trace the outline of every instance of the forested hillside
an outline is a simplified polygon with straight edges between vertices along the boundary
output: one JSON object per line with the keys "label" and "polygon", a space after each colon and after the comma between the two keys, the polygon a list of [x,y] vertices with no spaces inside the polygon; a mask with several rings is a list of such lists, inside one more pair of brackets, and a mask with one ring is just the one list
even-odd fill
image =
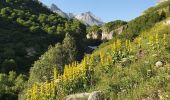
{"label": "forested hillside", "polygon": [[[1,34],[1,40],[1,51],[0,68],[1,72],[8,72],[11,70],[17,71],[19,73],[24,72],[28,72],[29,69],[32,63],[43,53],[47,50],[49,45],[53,45],[59,42],[61,43],[65,36],[65,32],[66,33],[72,34],[70,35],[75,38],[76,42],[75,41],[76,45],[82,50],[79,53],[81,56],[83,53],[83,38],[85,38],[86,31],[86,27],[78,21],[76,20],[68,20],[59,16],[59,15],[53,13],[44,6],[39,2],[38,1],[26,0],[1,0],[1,11],[0,15],[1,27],[0,26]],[[81,45],[78,43],[82,41]]]}
{"label": "forested hillside", "polygon": [[[56,14],[51,11],[45,6],[37,0],[0,0],[0,72],[5,74],[0,74],[0,84],[2,87],[0,90],[0,99],[17,98],[17,94],[22,90],[24,85],[18,85],[21,83],[15,83],[15,77],[20,74],[25,77],[19,81],[26,81],[28,78],[29,71],[32,66],[36,60],[50,48],[58,43],[63,44],[61,53],[66,56],[69,55],[65,59],[61,56],[55,57],[58,59],[64,59],[64,62],[62,62],[62,65],[70,63],[73,61],[82,59],[83,55],[84,55],[85,45],[86,26],[77,20],[73,19],[68,20]],[[13,73],[9,71],[14,71],[15,74],[14,79],[6,81],[5,82],[4,78],[8,77],[7,73]],[[76,54],[71,52],[76,51]],[[10,84],[6,84],[10,81]],[[54,67],[54,65],[50,67]],[[72,44],[69,43],[72,42]]]}

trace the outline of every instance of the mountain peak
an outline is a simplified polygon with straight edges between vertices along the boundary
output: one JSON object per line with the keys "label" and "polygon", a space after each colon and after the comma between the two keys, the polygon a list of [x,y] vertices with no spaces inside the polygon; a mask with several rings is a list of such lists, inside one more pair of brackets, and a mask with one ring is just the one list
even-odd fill
{"label": "mountain peak", "polygon": [[60,11],[62,10],[58,8],[57,5],[56,5],[53,3],[52,2],[50,9],[53,11]]}
{"label": "mountain peak", "polygon": [[51,11],[55,12],[56,13],[57,13],[63,17],[68,18],[68,15],[59,8],[57,7],[58,6],[52,3],[50,7]]}
{"label": "mountain peak", "polygon": [[103,25],[104,23],[99,19],[101,18],[96,17],[92,12],[88,11],[84,13],[76,14],[70,13],[66,13],[64,12],[54,4],[51,4],[51,5],[50,9],[54,12],[59,14],[60,15],[66,18],[75,18],[79,20],[85,24],[88,25],[92,26],[93,25]]}
{"label": "mountain peak", "polygon": [[95,25],[99,25],[100,26],[104,24],[104,23],[91,12],[87,11],[89,12],[82,13],[75,16],[75,18],[83,22],[84,24],[92,26]]}

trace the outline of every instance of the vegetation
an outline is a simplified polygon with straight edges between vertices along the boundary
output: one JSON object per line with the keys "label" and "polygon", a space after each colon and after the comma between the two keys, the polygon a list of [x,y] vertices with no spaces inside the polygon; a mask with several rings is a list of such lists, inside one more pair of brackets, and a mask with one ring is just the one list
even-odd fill
{"label": "vegetation", "polygon": [[18,93],[21,92],[24,88],[26,81],[26,76],[21,74],[17,76],[17,74],[15,72],[11,71],[10,70],[9,74],[2,74],[1,72],[0,77],[0,99],[3,100],[14,100],[18,98]]}
{"label": "vegetation", "polygon": [[53,13],[44,6],[38,1],[28,0],[1,0],[0,19],[0,28],[1,34],[0,32],[1,38],[0,36],[1,46],[0,53],[1,57],[0,62],[0,72],[4,72],[8,73],[11,70],[17,71],[17,73],[27,73],[32,63],[41,55],[46,51],[49,45],[53,45],[59,42],[61,43],[62,42],[64,38],[66,33],[70,33],[73,38],[74,36],[75,45],[80,48],[78,48],[78,52],[76,56],[80,56],[75,60],[79,60],[83,56],[84,52],[84,47],[85,45],[84,40],[86,32],[86,28],[85,25],[74,19],[68,20],[58,15]]}
{"label": "vegetation", "polygon": [[99,33],[102,31],[99,26],[95,25],[94,26],[88,27],[87,32],[90,33],[92,32]]}
{"label": "vegetation", "polygon": [[109,22],[104,25],[103,28],[106,32],[109,32],[116,29],[120,28],[122,26],[127,24],[127,22],[119,20],[114,21],[110,22]]}
{"label": "vegetation", "polygon": [[67,34],[62,45],[61,44],[57,44],[53,47],[50,47],[48,51],[40,57],[40,59],[34,63],[33,67],[30,70],[30,75],[29,82],[30,82],[29,84],[36,82],[40,82],[50,78],[53,68],[56,68],[58,73],[59,74],[63,73],[64,69],[64,65],[67,64],[68,64],[76,60],[76,53],[77,49],[75,45],[73,40],[75,40],[68,34]]}
{"label": "vegetation", "polygon": [[[45,92],[48,90],[44,90],[44,94],[43,97],[50,98],[63,98],[64,96],[77,91],[87,91],[102,90],[105,94],[105,98],[112,99],[118,99],[126,98],[130,100],[132,99],[136,100],[137,99],[146,99],[144,98],[158,99],[160,98],[169,99],[169,93],[170,87],[166,84],[169,84],[169,67],[170,60],[169,62],[170,57],[169,52],[168,46],[169,47],[170,32],[166,30],[169,26],[161,24],[156,24],[153,28],[144,33],[143,33],[132,42],[129,40],[122,41],[124,40],[117,39],[109,45],[95,52],[90,56],[85,57],[83,61],[79,64],[76,62],[65,66],[64,71],[62,75],[57,74],[56,68],[54,68],[53,81],[48,82],[56,85],[57,89],[55,87],[55,96],[53,90],[53,85],[48,85],[51,86],[49,93]],[[24,95],[28,95],[29,98],[42,98],[42,94],[35,89],[35,84],[31,89],[38,92],[28,92]],[[165,63],[158,67],[154,64],[158,61]],[[148,33],[154,33],[152,34],[146,34]],[[47,85],[47,80],[45,84]],[[44,89],[49,89],[47,87]],[[162,86],[164,87],[162,90]],[[37,86],[41,87],[40,85]]]}
{"label": "vegetation", "polygon": [[[121,100],[125,98],[129,100],[151,99],[156,100],[162,99],[166,100],[170,100],[170,68],[169,70],[170,62],[170,29],[170,25],[164,23],[163,21],[168,20],[170,10],[163,10],[169,7],[169,1],[168,1],[150,9],[144,14],[129,22],[120,21],[120,20],[108,23],[103,26],[109,32],[123,25],[125,29],[121,35],[116,35],[111,41],[104,43],[90,55],[84,55],[84,48],[89,41],[85,39],[86,33],[86,26],[75,19],[66,19],[52,12],[46,7],[41,4],[38,0],[0,0],[0,47],[0,99],[5,100],[14,100],[18,99],[23,100],[40,100],[44,99],[49,100],[61,100],[67,95],[79,92],[89,92],[99,90],[105,94],[105,98],[109,100]],[[88,27],[88,32],[100,32],[101,28],[97,26]]]}
{"label": "vegetation", "polygon": [[[37,0],[0,0],[0,73],[8,74],[11,70],[12,71],[16,72],[18,76],[21,72],[23,74],[28,78],[29,71],[34,62],[36,66],[40,66],[35,61],[43,54],[48,50],[49,46],[53,47],[54,45],[58,45],[57,50],[51,50],[52,54],[57,54],[63,53],[63,56],[57,56],[53,59],[61,60],[65,62],[57,63],[58,64],[64,65],[76,60],[81,60],[84,54],[85,46],[86,46],[85,41],[86,30],[86,26],[77,20],[73,19],[68,20],[52,12],[45,6]],[[0,99],[9,99],[6,98],[14,95],[16,100],[16,96],[23,88],[19,90],[17,86],[16,90],[17,92],[13,91],[7,92],[0,92]],[[47,63],[51,65],[54,63]],[[41,65],[45,64],[44,61]],[[56,44],[58,43],[62,45]],[[53,66],[49,66],[51,67],[53,68]]]}
{"label": "vegetation", "polygon": [[149,29],[155,25],[155,23],[159,22],[169,17],[170,10],[168,9],[169,10],[164,10],[164,8],[169,8],[169,4],[170,2],[169,0],[165,2],[164,2],[157,6],[151,8],[147,10],[146,10],[144,14],[138,17],[131,21],[127,24],[127,29],[125,29],[123,33],[120,37],[123,38],[133,39],[141,33],[141,32],[146,30]]}

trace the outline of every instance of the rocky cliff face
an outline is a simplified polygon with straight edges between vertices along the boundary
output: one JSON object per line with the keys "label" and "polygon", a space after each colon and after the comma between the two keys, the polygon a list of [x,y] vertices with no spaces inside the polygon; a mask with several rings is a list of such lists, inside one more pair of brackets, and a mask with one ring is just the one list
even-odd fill
{"label": "rocky cliff face", "polygon": [[109,40],[113,38],[114,34],[121,34],[126,27],[124,26],[122,26],[118,28],[109,32],[107,30],[103,29],[102,30],[101,32],[92,32],[88,33],[86,37],[88,38],[86,39],[94,39],[105,40]]}
{"label": "rocky cliff face", "polygon": [[88,38],[86,39],[96,39],[94,40],[98,39],[101,39],[102,37],[102,32],[91,32],[89,33],[88,33],[86,37]]}

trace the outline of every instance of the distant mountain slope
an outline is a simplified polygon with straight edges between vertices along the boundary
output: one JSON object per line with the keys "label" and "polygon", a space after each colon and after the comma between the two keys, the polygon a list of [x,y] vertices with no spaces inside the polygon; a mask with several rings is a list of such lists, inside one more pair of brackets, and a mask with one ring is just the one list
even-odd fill
{"label": "distant mountain slope", "polygon": [[69,18],[69,16],[67,15],[68,14],[64,12],[54,4],[52,4],[50,8],[52,11],[62,16],[62,17]]}
{"label": "distant mountain slope", "polygon": [[94,25],[99,25],[100,26],[104,24],[104,22],[103,22],[98,18],[91,12],[87,12],[83,13],[80,14],[76,15],[75,14],[75,18],[81,21],[87,25],[93,26]]}
{"label": "distant mountain slope", "polygon": [[85,24],[88,25],[92,26],[95,25],[99,25],[100,26],[104,24],[104,22],[103,22],[98,18],[91,12],[87,12],[79,14],[67,13],[64,12],[60,9],[54,4],[52,4],[50,8],[53,12],[57,13],[62,16],[66,18],[75,18],[79,20]]}

